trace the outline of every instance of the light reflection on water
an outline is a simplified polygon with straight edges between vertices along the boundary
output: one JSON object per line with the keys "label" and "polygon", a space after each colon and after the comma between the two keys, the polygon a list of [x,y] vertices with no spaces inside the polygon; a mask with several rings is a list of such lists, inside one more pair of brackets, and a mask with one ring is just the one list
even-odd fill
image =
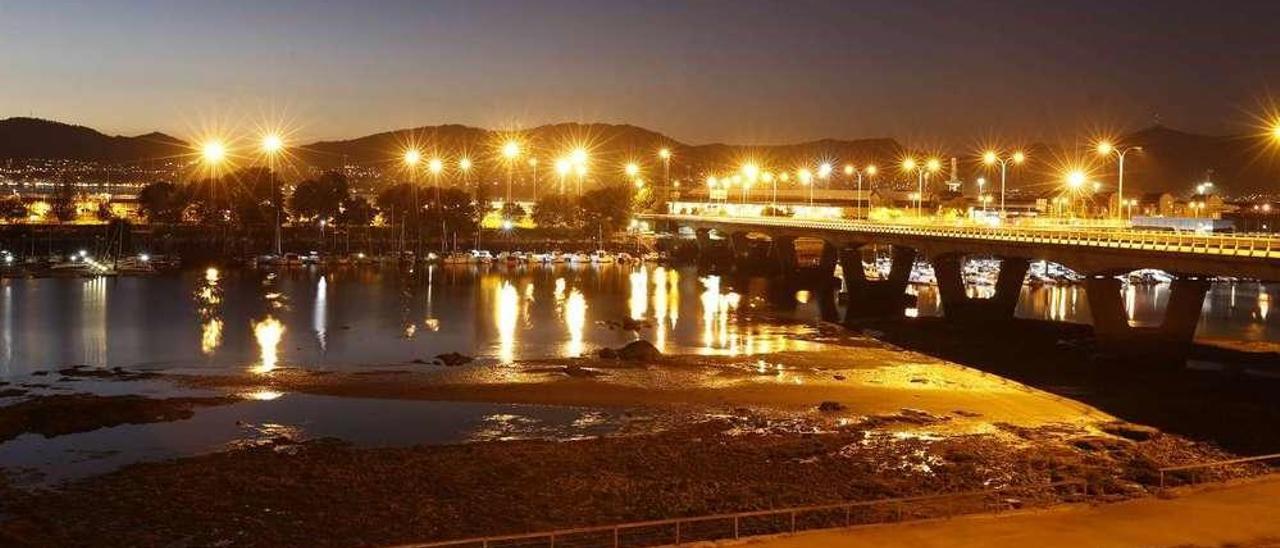
{"label": "light reflection on water", "polygon": [[[1280,322],[1269,316],[1270,305],[1275,294],[1280,293],[1280,285],[1252,282],[1215,283],[1206,297],[1197,331],[1198,336],[1218,337],[1254,341],[1280,341]],[[1020,317],[1082,323],[1088,323],[1092,321],[1084,285],[1044,285],[1039,287],[1023,286],[1015,314]],[[1122,297],[1130,324],[1136,326],[1155,326],[1161,323],[1170,295],[1169,284],[1127,284],[1122,287]],[[918,296],[918,313],[921,317],[942,315],[941,299],[935,286],[912,286],[909,290]]]}
{"label": "light reflection on water", "polygon": [[[264,374],[282,366],[337,367],[407,364],[447,352],[459,352],[502,363],[531,358],[582,356],[602,346],[617,347],[641,337],[650,340],[664,352],[735,355],[804,347],[807,343],[788,339],[801,328],[758,323],[738,313],[750,295],[764,294],[756,282],[738,289],[716,277],[699,278],[693,269],[619,265],[587,267],[562,265],[557,267],[430,267],[411,274],[391,268],[292,269],[278,272],[213,268],[172,276],[142,278],[5,280],[0,306],[1,370],[8,376],[82,363],[90,366],[238,370]],[[638,330],[619,328],[623,320],[640,322]]]}
{"label": "light reflection on water", "polygon": [[[200,369],[209,368],[265,372],[281,366],[324,367],[400,364],[446,352],[460,352],[505,363],[526,358],[581,356],[601,346],[619,346],[639,337],[653,341],[663,352],[745,355],[806,348],[806,343],[790,337],[807,327],[773,325],[753,320],[750,311],[767,310],[767,283],[758,279],[734,282],[715,276],[698,276],[694,269],[626,266],[561,267],[421,268],[413,275],[390,268],[295,269],[278,272],[209,269],[172,277],[96,279],[10,279],[0,281],[0,375],[9,376],[70,365]],[[1206,301],[1199,335],[1257,341],[1280,341],[1280,319],[1269,311],[1277,287],[1243,282],[1215,285]],[[1017,311],[1020,316],[1078,322],[1090,320],[1083,286],[1025,287]],[[1126,288],[1125,303],[1134,324],[1158,324],[1168,297],[1168,285],[1137,285]],[[937,315],[941,307],[935,287],[914,285],[920,315]],[[803,320],[817,318],[818,300],[811,295],[791,313]],[[616,328],[623,319],[643,321],[647,326],[635,331]]]}

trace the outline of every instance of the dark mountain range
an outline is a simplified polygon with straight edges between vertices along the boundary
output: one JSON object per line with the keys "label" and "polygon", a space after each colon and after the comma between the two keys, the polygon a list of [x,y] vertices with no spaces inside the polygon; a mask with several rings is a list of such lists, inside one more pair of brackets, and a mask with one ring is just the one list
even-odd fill
{"label": "dark mountain range", "polygon": [[[893,168],[906,152],[903,146],[891,138],[848,140],[827,139],[795,144],[774,145],[686,144],[659,133],[631,125],[560,123],[514,132],[495,131],[460,125],[429,126],[385,132],[349,140],[316,142],[293,150],[294,159],[319,168],[335,167],[344,163],[397,168],[405,150],[417,147],[426,159],[439,155],[452,165],[464,155],[473,160],[475,177],[501,176],[507,167],[499,153],[505,140],[516,139],[542,162],[536,169],[554,170],[554,160],[581,146],[590,152],[592,173],[598,177],[605,170],[620,171],[624,162],[635,161],[644,165],[651,178],[660,176],[661,162],[656,153],[662,146],[672,149],[671,177],[690,179],[709,173],[729,171],[751,159],[765,168],[790,169],[831,160],[838,170],[846,162],[879,164],[883,179],[909,179]],[[1131,154],[1126,161],[1126,192],[1168,191],[1183,195],[1210,176],[1220,190],[1232,194],[1280,191],[1280,156],[1263,139],[1246,136],[1204,136],[1157,126],[1127,134],[1118,142],[1145,149]],[[131,137],[106,135],[89,128],[30,118],[0,119],[0,158],[76,159],[109,162],[133,162],[191,154],[189,144],[160,132]],[[1098,158],[1082,145],[1050,145],[1028,147],[1033,162],[1010,178],[1010,187],[1053,187],[1061,163],[1077,158],[1092,164],[1097,177],[1109,185],[1114,185],[1115,164]],[[983,171],[972,150],[958,153],[961,179],[971,179]],[[523,163],[514,167],[518,178],[534,168]],[[946,165],[935,181],[949,179]]]}
{"label": "dark mountain range", "polygon": [[176,156],[190,152],[189,146],[179,139],[157,132],[131,137],[106,135],[90,128],[31,118],[11,118],[0,121],[0,158],[20,158],[65,159],[122,163]]}

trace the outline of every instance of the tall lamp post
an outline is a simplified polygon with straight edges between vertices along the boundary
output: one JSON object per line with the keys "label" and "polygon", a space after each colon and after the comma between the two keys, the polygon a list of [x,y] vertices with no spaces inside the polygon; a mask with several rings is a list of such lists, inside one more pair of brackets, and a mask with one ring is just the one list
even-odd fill
{"label": "tall lamp post", "polygon": [[873,164],[861,169],[856,168],[851,163],[845,166],[844,171],[847,176],[856,175],[856,190],[855,201],[855,218],[862,217],[862,203],[865,201],[869,206],[869,200],[865,200],[862,191],[864,174],[869,177],[874,177],[878,171],[877,167]]}
{"label": "tall lamp post", "polygon": [[902,169],[906,172],[916,172],[918,180],[918,187],[915,196],[917,217],[922,217],[922,202],[925,195],[924,190],[924,184],[926,176],[938,172],[941,168],[941,163],[939,159],[935,158],[931,158],[927,160],[922,164],[918,162],[913,158],[908,157],[902,163]]}
{"label": "tall lamp post", "polygon": [[[1117,158],[1118,179],[1116,196],[1118,204],[1123,203],[1124,197],[1124,164],[1127,153],[1131,151],[1139,151],[1143,150],[1141,146],[1117,147],[1110,142],[1105,140],[1097,143],[1095,150],[1099,155],[1109,157],[1113,155]],[[1118,217],[1122,215],[1117,207],[1117,213]]]}
{"label": "tall lamp post", "polygon": [[983,162],[988,166],[993,166],[998,164],[1000,167],[1000,214],[1002,218],[1006,216],[1006,187],[1008,166],[1012,164],[1016,166],[1022,164],[1026,159],[1026,155],[1020,151],[1016,151],[1008,156],[1002,156],[994,151],[986,151],[983,156]]}
{"label": "tall lamp post", "polygon": [[506,197],[505,202],[509,204],[512,200],[512,187],[513,181],[514,163],[520,152],[520,144],[513,140],[508,140],[502,147],[501,153],[507,164],[507,174]]}
{"label": "tall lamp post", "polygon": [[565,179],[572,167],[570,161],[566,158],[561,158],[556,161],[555,166],[555,170],[558,176],[558,193],[564,196],[565,190]]}
{"label": "tall lamp post", "polygon": [[669,173],[671,153],[669,148],[664,147],[659,150],[658,155],[663,164],[664,174],[664,186],[670,188],[670,177]]}
{"label": "tall lamp post", "polygon": [[282,256],[281,219],[281,206],[277,188],[276,161],[279,154],[284,148],[283,138],[277,134],[271,133],[262,137],[261,148],[267,159],[272,194],[271,199],[274,208],[273,249],[276,256]]}
{"label": "tall lamp post", "polygon": [[458,167],[463,179],[463,187],[464,189],[470,186],[469,177],[469,173],[472,167],[472,162],[469,157],[464,157],[459,160]]}
{"label": "tall lamp post", "polygon": [[[417,180],[417,167],[421,160],[422,156],[420,151],[416,149],[409,149],[404,154],[403,161],[409,174],[410,184],[412,189],[413,199],[413,218],[415,221],[415,230],[418,230],[416,221],[419,215],[418,187]],[[401,224],[401,252],[404,250],[405,227],[407,219],[402,219]]]}
{"label": "tall lamp post", "polygon": [[812,207],[814,203],[814,196],[812,180],[812,173],[807,169],[802,169],[798,171],[797,177],[799,181],[803,186],[807,186],[809,191],[809,205]]}

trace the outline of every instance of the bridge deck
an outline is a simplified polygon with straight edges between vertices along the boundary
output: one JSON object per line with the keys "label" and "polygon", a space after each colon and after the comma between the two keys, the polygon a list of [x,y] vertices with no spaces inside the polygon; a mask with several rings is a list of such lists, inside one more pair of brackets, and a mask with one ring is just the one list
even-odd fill
{"label": "bridge deck", "polygon": [[951,239],[966,241],[1011,242],[1033,244],[1079,246],[1112,249],[1169,253],[1265,259],[1280,259],[1280,238],[1267,236],[1227,234],[1201,234],[1121,229],[1107,229],[1072,227],[992,227],[969,225],[934,225],[900,224],[841,219],[807,219],[784,217],[745,217],[694,215],[646,214],[640,218],[711,227],[718,225],[733,225],[745,228],[813,230],[873,236],[882,235],[896,235]]}

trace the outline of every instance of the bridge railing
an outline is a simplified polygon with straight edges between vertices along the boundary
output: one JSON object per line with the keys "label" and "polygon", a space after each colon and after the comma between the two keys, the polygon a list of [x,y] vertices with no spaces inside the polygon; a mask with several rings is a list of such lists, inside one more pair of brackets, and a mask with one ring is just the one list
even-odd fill
{"label": "bridge railing", "polygon": [[691,215],[648,214],[645,219],[698,222],[717,222],[747,225],[824,230],[948,238],[975,239],[1029,243],[1082,246],[1177,253],[1262,258],[1280,258],[1280,238],[1266,236],[1227,234],[1208,234],[1110,229],[1083,229],[1079,227],[1062,228],[1045,226],[1027,227],[986,227],[982,226],[905,224],[843,219],[815,219],[772,217],[746,217]]}

